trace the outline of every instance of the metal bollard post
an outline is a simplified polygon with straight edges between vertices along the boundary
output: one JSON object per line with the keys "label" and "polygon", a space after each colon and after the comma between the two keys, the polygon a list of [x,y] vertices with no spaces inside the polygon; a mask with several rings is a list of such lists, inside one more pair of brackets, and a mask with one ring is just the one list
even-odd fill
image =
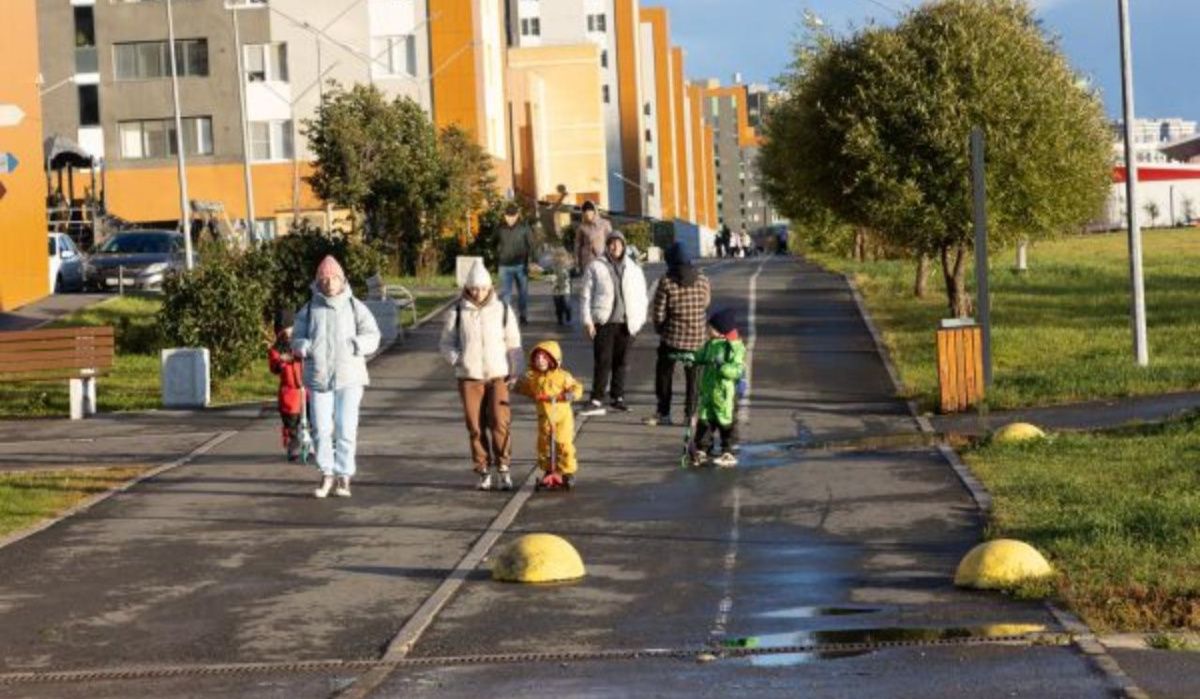
{"label": "metal bollard post", "polygon": [[123,296],[124,284],[123,269],[123,265],[118,265],[118,291],[119,295]]}

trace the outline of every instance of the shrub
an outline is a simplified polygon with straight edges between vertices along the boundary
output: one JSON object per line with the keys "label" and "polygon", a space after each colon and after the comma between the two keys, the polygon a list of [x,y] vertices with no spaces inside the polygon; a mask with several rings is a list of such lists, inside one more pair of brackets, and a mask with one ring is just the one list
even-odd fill
{"label": "shrub", "polygon": [[263,303],[267,295],[267,286],[255,274],[247,274],[242,257],[233,252],[215,249],[206,255],[204,264],[186,273],[169,276],[164,282],[164,304],[158,315],[160,333],[169,346],[208,347],[214,378],[224,378],[236,374],[260,356],[264,342]]}
{"label": "shrub", "polygon": [[627,244],[631,246],[636,246],[640,251],[645,252],[648,248],[654,244],[653,228],[649,222],[634,222],[622,226],[622,232],[626,239]]}
{"label": "shrub", "polygon": [[347,280],[358,297],[366,297],[367,279],[379,272],[383,264],[383,255],[375,248],[358,242],[340,233],[329,234],[310,226],[301,226],[289,234],[264,244],[244,255],[242,263],[250,274],[265,280],[269,295],[263,302],[263,317],[268,319],[277,308],[297,309],[309,299],[317,265],[327,255],[333,255],[345,269]]}

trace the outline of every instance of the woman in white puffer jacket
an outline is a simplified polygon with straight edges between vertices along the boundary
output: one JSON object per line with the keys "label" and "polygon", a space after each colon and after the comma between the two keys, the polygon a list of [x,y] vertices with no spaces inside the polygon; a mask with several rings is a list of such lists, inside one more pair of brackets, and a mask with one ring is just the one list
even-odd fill
{"label": "woman in white puffer jacket", "polygon": [[314,493],[319,498],[325,498],[332,488],[337,496],[350,497],[350,480],[356,473],[356,445],[359,409],[365,386],[370,383],[365,359],[379,348],[380,332],[370,309],[354,298],[342,268],[335,258],[326,255],[318,267],[311,300],[296,314],[292,340],[293,353],[304,359],[304,382],[309,394],[313,426],[316,433],[316,461],[322,473],[321,484]]}
{"label": "woman in white puffer jacket", "polygon": [[[462,296],[448,312],[439,345],[440,353],[455,370],[469,436],[473,471],[479,476],[478,489],[489,490],[495,486],[507,491],[513,487],[509,469],[511,458],[510,430],[511,418],[509,382],[521,373],[523,358],[517,317],[494,291],[491,277],[481,261],[475,261],[465,281]],[[492,466],[497,470],[495,481],[489,470]]]}

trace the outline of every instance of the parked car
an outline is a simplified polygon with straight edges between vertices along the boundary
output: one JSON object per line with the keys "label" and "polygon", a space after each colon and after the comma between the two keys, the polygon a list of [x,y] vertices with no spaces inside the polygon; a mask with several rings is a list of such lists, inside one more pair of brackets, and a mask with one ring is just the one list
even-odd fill
{"label": "parked car", "polygon": [[49,282],[52,293],[61,293],[74,290],[78,291],[84,289],[84,267],[86,259],[69,236],[62,233],[48,232]]}
{"label": "parked car", "polygon": [[98,289],[116,289],[121,285],[136,289],[159,289],[167,273],[184,270],[185,265],[184,252],[185,244],[183,236],[179,232],[167,230],[137,230],[118,233],[109,238],[94,250],[86,266],[85,276],[87,287]]}

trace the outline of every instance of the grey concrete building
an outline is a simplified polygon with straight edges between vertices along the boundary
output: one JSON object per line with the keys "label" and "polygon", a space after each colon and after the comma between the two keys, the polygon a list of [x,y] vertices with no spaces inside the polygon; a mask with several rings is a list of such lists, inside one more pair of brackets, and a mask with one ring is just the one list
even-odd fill
{"label": "grey concrete building", "polygon": [[735,233],[745,231],[751,234],[779,222],[778,217],[769,206],[761,186],[761,178],[757,168],[758,145],[747,145],[739,123],[739,109],[745,109],[750,128],[757,132],[761,129],[763,116],[770,100],[770,92],[766,87],[735,84],[736,90],[720,89],[717,80],[709,80],[705,119],[714,129],[714,156],[719,226],[726,226]]}

